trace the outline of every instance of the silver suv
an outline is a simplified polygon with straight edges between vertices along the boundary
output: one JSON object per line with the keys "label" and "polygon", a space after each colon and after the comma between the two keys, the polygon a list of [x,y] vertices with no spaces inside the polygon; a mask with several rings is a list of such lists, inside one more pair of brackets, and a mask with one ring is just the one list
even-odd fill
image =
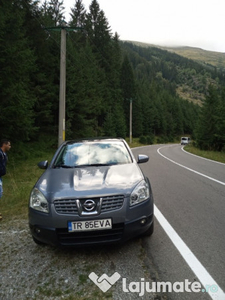
{"label": "silver suv", "polygon": [[114,243],[122,242],[139,235],[152,235],[154,226],[153,219],[153,196],[149,180],[143,173],[138,164],[148,162],[148,156],[139,155],[136,161],[127,143],[122,139],[88,139],[90,140],[68,141],[62,144],[56,152],[51,162],[43,161],[38,164],[45,171],[32,189],[29,201],[29,226],[34,241],[39,244],[44,244],[73,246]]}

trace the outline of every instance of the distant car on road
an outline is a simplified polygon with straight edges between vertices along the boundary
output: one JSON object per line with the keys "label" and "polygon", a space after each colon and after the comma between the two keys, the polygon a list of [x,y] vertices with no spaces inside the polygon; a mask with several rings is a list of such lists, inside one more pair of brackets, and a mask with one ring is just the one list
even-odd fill
{"label": "distant car on road", "polygon": [[115,243],[122,242],[139,235],[152,235],[154,226],[153,215],[153,196],[149,180],[143,173],[138,164],[147,162],[149,158],[145,155],[138,155],[136,161],[127,143],[122,139],[86,139],[88,140],[70,141],[64,142],[56,152],[51,162],[43,161],[38,164],[45,171],[32,189],[29,202],[29,226],[34,241],[38,244],[47,243],[45,244],[72,246]]}
{"label": "distant car on road", "polygon": [[188,137],[181,137],[181,145],[186,145],[190,143],[190,138]]}

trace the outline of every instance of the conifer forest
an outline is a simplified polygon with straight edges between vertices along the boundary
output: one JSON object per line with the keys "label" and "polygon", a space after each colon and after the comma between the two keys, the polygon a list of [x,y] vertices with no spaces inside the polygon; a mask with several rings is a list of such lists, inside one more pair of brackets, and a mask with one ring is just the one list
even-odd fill
{"label": "conifer forest", "polygon": [[[132,121],[133,137],[146,137],[149,144],[157,138],[158,142],[172,142],[177,137],[184,135],[192,136],[199,148],[220,151],[225,151],[225,81],[224,70],[197,62],[156,47],[143,47],[128,41],[120,41],[119,33],[112,33],[107,17],[96,0],[92,1],[89,7],[84,7],[82,0],[74,0],[74,5],[70,13],[70,19],[67,23],[66,48],[66,140],[87,137],[108,136],[125,138],[129,136],[130,102],[133,108]],[[64,6],[62,0],[37,1],[33,0],[0,0],[0,138],[8,138],[14,142],[25,142],[37,140],[44,135],[58,137],[60,67],[60,29],[64,21]],[[193,99],[186,99],[185,94],[187,90],[192,91]]]}

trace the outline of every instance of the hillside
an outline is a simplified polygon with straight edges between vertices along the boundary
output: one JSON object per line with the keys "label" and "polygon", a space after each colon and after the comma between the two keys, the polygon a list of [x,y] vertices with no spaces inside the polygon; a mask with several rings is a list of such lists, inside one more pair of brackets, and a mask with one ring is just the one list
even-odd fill
{"label": "hillside", "polygon": [[216,52],[206,51],[201,49],[188,47],[180,47],[174,48],[162,47],[151,44],[147,44],[139,42],[124,42],[128,44],[133,45],[132,50],[136,52],[152,64],[153,62],[158,65],[157,77],[161,72],[163,78],[176,84],[176,92],[180,97],[196,104],[201,105],[206,95],[209,85],[212,84],[219,87],[219,86],[224,84],[225,62],[225,54]]}
{"label": "hillside", "polygon": [[202,63],[206,65],[210,65],[216,67],[222,71],[225,71],[225,53],[218,52],[205,50],[200,48],[186,46],[170,47],[155,45],[146,43],[138,42],[134,41],[136,42],[131,42],[139,46],[144,47],[154,47],[172,52],[187,58],[190,59],[194,60],[200,63]]}
{"label": "hillside", "polygon": [[200,48],[188,47],[161,47],[161,48],[177,54],[194,60],[205,64],[214,66],[220,69],[225,71],[225,53],[223,53],[211,51],[204,50]]}

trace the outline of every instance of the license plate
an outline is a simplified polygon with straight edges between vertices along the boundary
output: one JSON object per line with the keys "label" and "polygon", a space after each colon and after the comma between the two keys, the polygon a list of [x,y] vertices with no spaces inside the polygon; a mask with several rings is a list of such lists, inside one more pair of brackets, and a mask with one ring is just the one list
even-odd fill
{"label": "license plate", "polygon": [[94,220],[84,221],[68,222],[68,231],[71,232],[87,231],[96,230],[112,229],[112,220],[110,219],[102,219],[100,220]]}

